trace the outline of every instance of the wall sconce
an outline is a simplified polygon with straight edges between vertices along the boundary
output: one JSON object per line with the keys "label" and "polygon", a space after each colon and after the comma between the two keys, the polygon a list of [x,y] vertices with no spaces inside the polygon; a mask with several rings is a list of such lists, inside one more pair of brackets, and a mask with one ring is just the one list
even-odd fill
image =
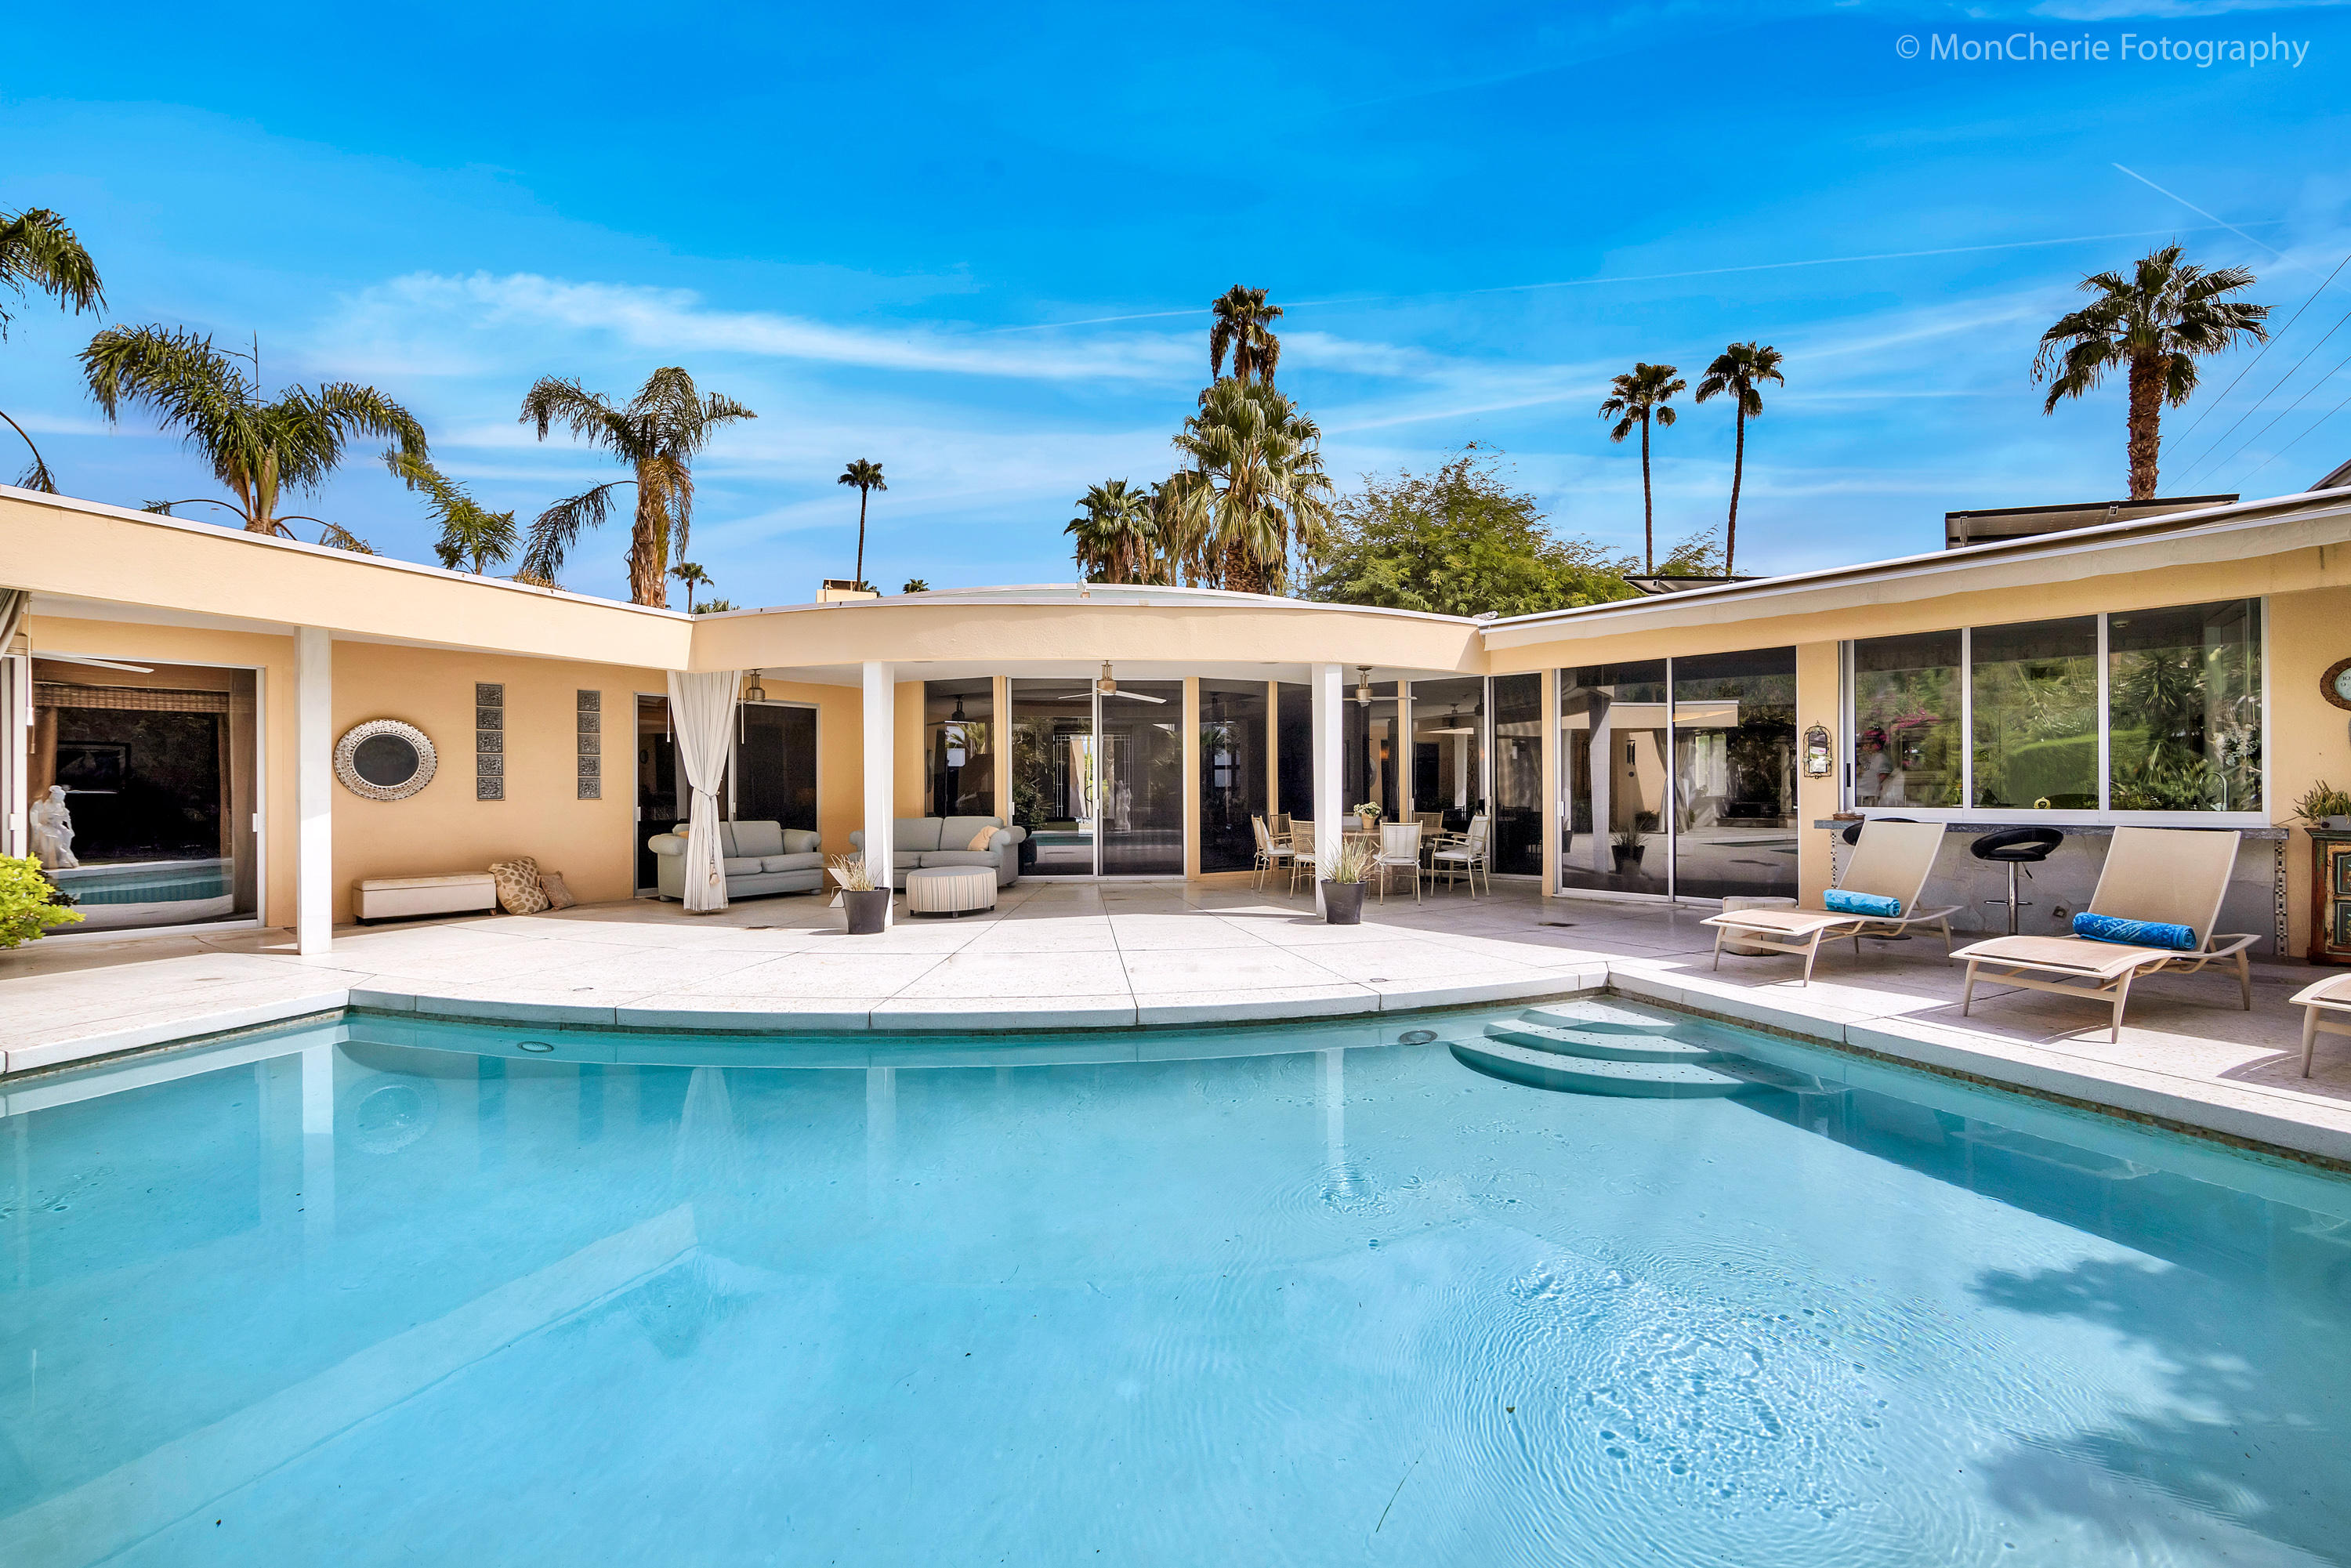
{"label": "wall sconce", "polygon": [[1830,776],[1834,769],[1831,736],[1824,727],[1815,724],[1805,732],[1803,770],[1806,777],[1818,779]]}
{"label": "wall sconce", "polygon": [[765,703],[768,698],[761,680],[761,672],[754,669],[751,673],[751,681],[743,693],[742,700],[747,703]]}

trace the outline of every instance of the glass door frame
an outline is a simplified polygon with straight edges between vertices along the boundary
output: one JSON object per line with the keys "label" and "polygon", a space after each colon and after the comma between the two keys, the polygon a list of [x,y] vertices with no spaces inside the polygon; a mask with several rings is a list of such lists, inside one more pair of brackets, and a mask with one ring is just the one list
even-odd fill
{"label": "glass door frame", "polygon": [[[746,737],[747,710],[753,706],[809,710],[814,716],[814,759],[820,761],[823,754],[823,718],[821,706],[814,702],[778,699],[751,702],[738,696],[735,704],[737,720],[736,734],[730,738],[726,773],[726,821],[737,821],[737,782],[741,769],[741,748]],[[821,821],[822,803],[822,767],[812,764],[811,772],[816,780],[818,818]]]}
{"label": "glass door frame", "polygon": [[[268,879],[268,666],[225,661],[121,653],[70,653],[61,650],[33,649],[20,659],[12,657],[0,663],[22,665],[23,727],[10,741],[19,748],[11,754],[16,760],[10,792],[22,798],[28,794],[30,772],[28,733],[35,712],[32,666],[37,659],[101,658],[118,662],[145,658],[156,664],[246,672],[254,677],[255,726],[252,832],[255,870],[255,911],[251,916],[180,925],[77,930],[71,926],[51,927],[43,942],[91,940],[175,932],[193,932],[264,928],[268,923],[271,902]],[[29,798],[0,801],[0,811],[21,814],[25,853],[30,854]]]}
{"label": "glass door frame", "polygon": [[1173,872],[1105,873],[1103,867],[1107,830],[1104,813],[1108,779],[1105,771],[1108,762],[1102,723],[1105,698],[1090,678],[1092,768],[1092,795],[1095,811],[1092,839],[1093,870],[1089,880],[1123,882],[1185,880],[1190,841],[1196,830],[1195,823],[1185,821],[1180,802],[1185,789],[1182,766],[1186,727],[1182,678],[1136,677],[1132,685],[1172,685],[1177,694],[1165,700],[1176,710],[1175,739],[1178,756],[1179,803],[1177,813],[1180,828],[1176,864]]}

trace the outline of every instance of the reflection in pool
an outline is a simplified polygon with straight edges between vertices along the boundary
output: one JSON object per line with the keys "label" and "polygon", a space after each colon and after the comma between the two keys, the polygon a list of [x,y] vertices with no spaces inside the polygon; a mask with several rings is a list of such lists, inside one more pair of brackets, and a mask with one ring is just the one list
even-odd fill
{"label": "reflection in pool", "polygon": [[2339,1560],[2347,1534],[2344,1422],[2351,1366],[2351,1188],[2315,1173],[1728,1032],[1796,1085],[1729,1099],[1645,1102],[1544,1093],[1470,1072],[1447,1049],[1491,1013],[1414,1019],[1440,1038],[1403,1046],[1397,1023],[1049,1041],[998,1053],[976,1041],[731,1042],[370,1019],[8,1087],[0,1326],[0,1563],[757,1562],[1496,1563],[1800,1564],[2294,1563]]}

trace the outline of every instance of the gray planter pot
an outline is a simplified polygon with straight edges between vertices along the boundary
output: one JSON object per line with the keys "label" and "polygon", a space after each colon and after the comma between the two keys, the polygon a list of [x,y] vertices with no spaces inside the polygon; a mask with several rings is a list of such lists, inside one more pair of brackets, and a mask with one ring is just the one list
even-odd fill
{"label": "gray planter pot", "polygon": [[841,894],[847,920],[847,935],[877,936],[883,931],[892,896],[891,890],[876,889],[868,891],[843,891]]}
{"label": "gray planter pot", "polygon": [[1325,880],[1321,884],[1327,922],[1333,925],[1360,925],[1367,883],[1339,883]]}

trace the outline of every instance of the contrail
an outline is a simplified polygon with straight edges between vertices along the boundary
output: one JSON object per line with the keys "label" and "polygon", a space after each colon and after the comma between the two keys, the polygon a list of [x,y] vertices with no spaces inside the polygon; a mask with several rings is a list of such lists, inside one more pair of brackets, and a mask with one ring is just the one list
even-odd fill
{"label": "contrail", "polygon": [[2210,213],[2123,165],[2116,162],[2111,165],[2123,173],[2203,217],[2214,225],[2255,245],[2291,265],[2300,267],[2301,263],[2294,262],[2283,253]]}
{"label": "contrail", "polygon": [[[2159,236],[2182,232],[2176,227],[2022,241],[1752,264],[1658,273],[1548,281],[1420,294],[1383,294],[1293,301],[1290,308],[1403,300],[1463,298],[1505,293],[1674,280],[1765,271],[1962,255]],[[988,329],[977,335],[1045,330],[1143,320],[1201,316],[1206,306]],[[2242,231],[2215,219],[2214,226],[2242,235]]]}

